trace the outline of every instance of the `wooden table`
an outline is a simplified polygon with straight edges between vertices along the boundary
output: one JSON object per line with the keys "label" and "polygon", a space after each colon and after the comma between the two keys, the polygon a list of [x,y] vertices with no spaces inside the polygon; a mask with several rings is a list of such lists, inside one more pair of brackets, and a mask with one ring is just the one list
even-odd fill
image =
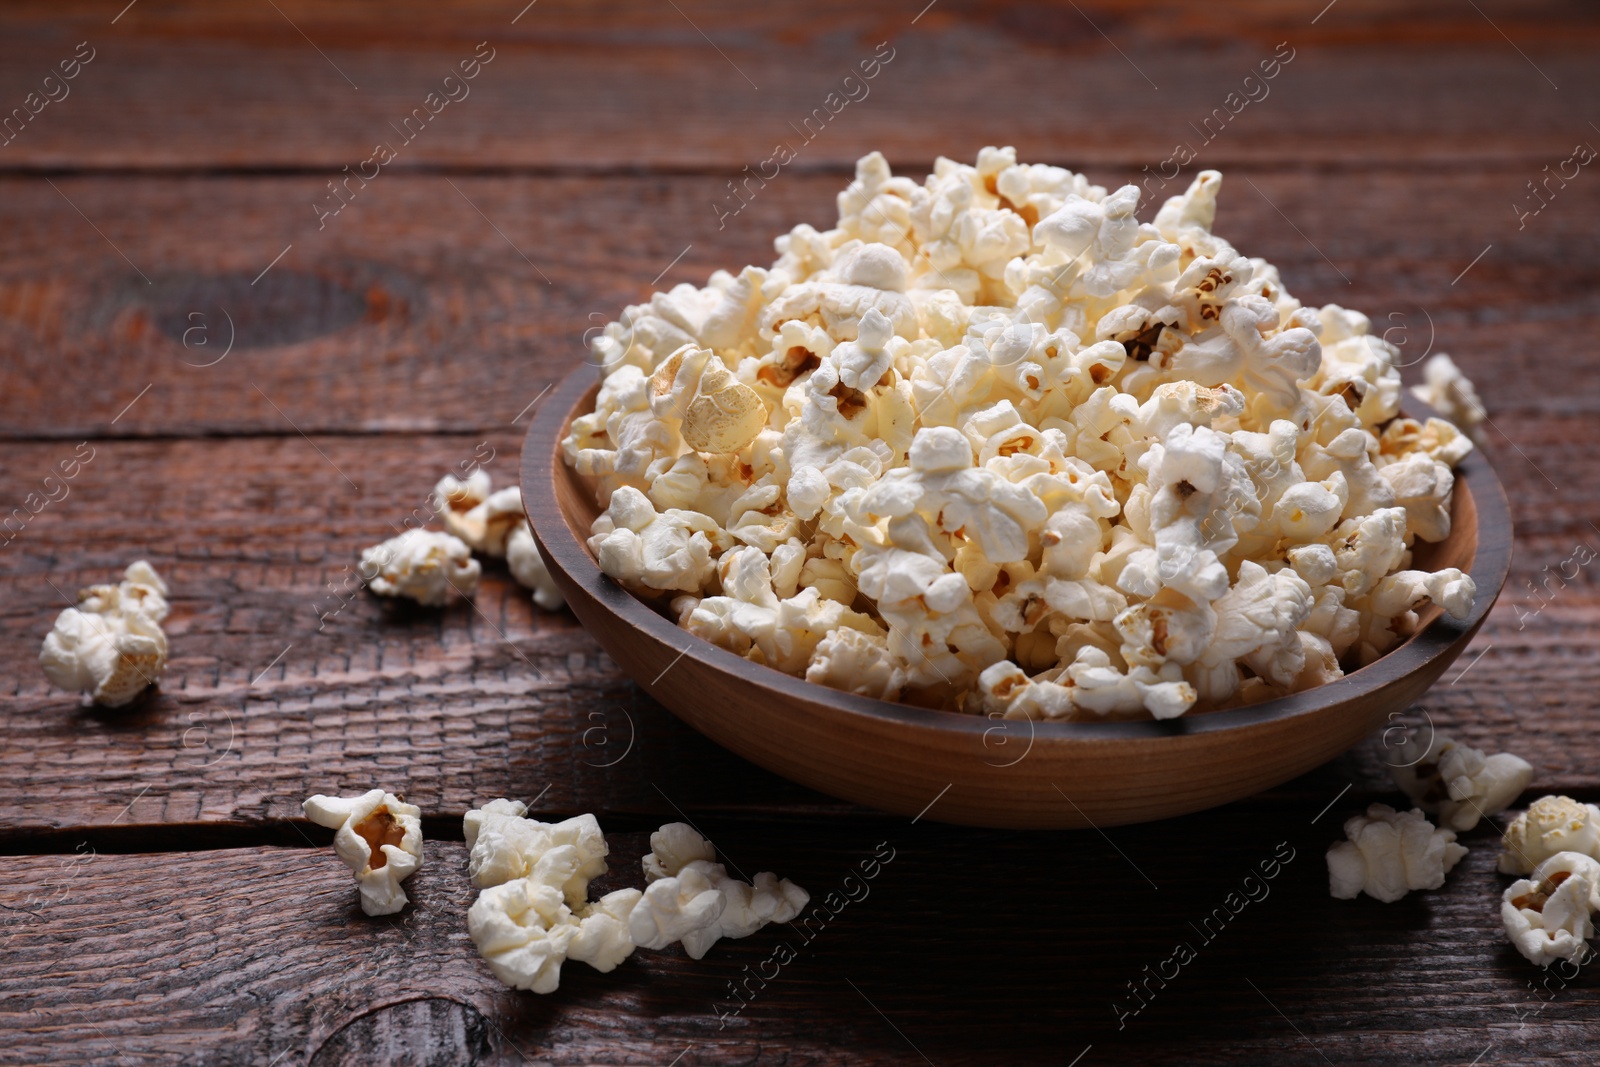
{"label": "wooden table", "polygon": [[[1594,973],[1546,981],[1500,935],[1494,830],[1466,834],[1472,852],[1442,890],[1388,905],[1330,900],[1322,854],[1346,816],[1393,793],[1379,740],[1265,796],[1170,823],[1087,832],[987,832],[883,816],[802,790],[715,749],[641,694],[567,614],[544,615],[495,567],[475,602],[438,613],[381,602],[353,586],[355,556],[419,509],[438,474],[477,453],[503,483],[514,477],[529,407],[582,356],[581,335],[651,290],[771,257],[770,238],[801,220],[826,225],[856,157],[878,147],[906,174],[997,142],[1112,184],[1158,173],[1180,143],[1228,174],[1220,231],[1273,262],[1302,299],[1363,308],[1414,364],[1446,348],[1480,385],[1493,417],[1486,447],[1506,482],[1518,523],[1514,578],[1462,666],[1406,716],[1535,764],[1534,790],[1600,800],[1595,571],[1546,583],[1578,545],[1600,546],[1594,350],[1600,318],[1600,178],[1586,169],[1536,202],[1528,190],[1585,142],[1600,146],[1600,19],[1578,2],[1187,4],[968,2],[746,4],[651,0],[356,4],[34,0],[0,13],[0,113],[64,89],[0,146],[0,513],[12,514],[61,460],[93,457],[0,552],[6,703],[0,774],[0,1063],[295,1064],[1577,1064],[1600,1063],[1600,994]],[[773,869],[824,895],[885,841],[896,858],[810,943],[777,926],[692,962],[677,952],[639,954],[608,976],[571,964],[556,995],[515,993],[496,983],[467,942],[461,813],[475,800],[526,798],[546,817],[596,811],[614,841],[608,888],[634,882],[650,828],[688,814],[742,870]],[[170,666],[158,695],[131,713],[84,710],[41,677],[35,650],[73,590],[150,558],[173,587]],[[427,812],[428,858],[404,915],[370,921],[300,799],[379,785],[403,792]],[[870,87],[805,141],[796,129],[882,41],[893,51]],[[782,142],[798,156],[733,215],[728,185]],[[1222,923],[1203,921],[1275,852],[1284,862],[1268,893]],[[478,55],[469,95],[397,132],[461,61]],[[800,951],[736,1016],[728,993],[787,940]],[[1230,96],[1273,53],[1292,56],[1247,105]],[[1149,979],[1180,941],[1196,954],[1170,981]],[[376,175],[367,161],[380,140],[398,148]],[[327,183],[365,170],[338,200]],[[44,82],[77,55],[74,79]]]}

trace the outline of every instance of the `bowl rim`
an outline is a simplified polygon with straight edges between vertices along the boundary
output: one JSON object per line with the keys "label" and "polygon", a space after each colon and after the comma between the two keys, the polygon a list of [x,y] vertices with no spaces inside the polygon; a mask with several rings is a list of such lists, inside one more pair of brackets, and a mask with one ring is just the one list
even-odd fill
{"label": "bowl rim", "polygon": [[[981,736],[996,728],[996,720],[987,716],[919,707],[829,688],[751,661],[680,628],[604,574],[568,526],[555,493],[555,470],[563,462],[559,446],[580,399],[600,382],[599,368],[585,361],[574,368],[538,408],[524,440],[520,476],[524,506],[543,554],[591,597],[633,627],[716,670],[740,674],[754,688],[809,703],[822,702],[841,712],[905,726]],[[1469,573],[1477,586],[1473,604],[1466,619],[1457,620],[1440,613],[1409,638],[1375,661],[1325,685],[1250,705],[1167,720],[1032,722],[1034,742],[1137,741],[1226,732],[1301,717],[1380,691],[1471,638],[1495,603],[1509,575],[1513,547],[1510,509],[1503,487],[1481,448],[1476,446],[1455,469],[1457,479],[1468,478],[1477,515],[1477,544]],[[1409,393],[1403,393],[1402,416],[1424,419],[1439,413]],[[647,693],[652,688],[634,679]]]}

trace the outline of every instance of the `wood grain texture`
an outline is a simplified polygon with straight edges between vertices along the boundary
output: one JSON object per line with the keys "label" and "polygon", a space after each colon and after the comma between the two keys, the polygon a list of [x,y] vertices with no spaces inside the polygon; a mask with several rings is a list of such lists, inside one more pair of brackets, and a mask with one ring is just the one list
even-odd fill
{"label": "wood grain texture", "polygon": [[[827,223],[854,159],[876,147],[908,174],[997,142],[1112,184],[1156,170],[1181,139],[1229,173],[1220,229],[1246,251],[1278,263],[1296,294],[1364,309],[1413,362],[1447,349],[1480,384],[1494,420],[1487,442],[1518,524],[1511,583],[1461,664],[1402,718],[1535,763],[1534,787],[1600,801],[1596,568],[1540,586],[1579,543],[1600,548],[1600,471],[1588,448],[1600,405],[1590,341],[1600,318],[1600,185],[1586,169],[1520,230],[1512,204],[1593,131],[1600,17],[1579,0],[1196,5],[1175,0],[943,0],[890,5],[558,0],[385,3],[22,0],[0,10],[0,114],[8,114],[82,40],[95,60],[0,155],[0,518],[86,439],[96,459],[0,550],[0,1063],[235,1064],[1071,1064],[1161,1064],[1592,1065],[1600,1031],[1594,974],[1548,991],[1498,934],[1490,829],[1467,837],[1474,850],[1443,891],[1389,906],[1329,901],[1320,857],[1341,819],[1391,791],[1381,738],[1250,802],[1165,824],[1090,833],[991,833],[891,820],[795,787],[714,748],[640,693],[569,616],[543,615],[493,566],[476,604],[435,614],[356,595],[318,631],[358,552],[413,514],[437,475],[488,441],[502,482],[513,475],[528,403],[581,357],[581,334],[660,285],[771,257],[770,238],[800,221]],[[459,814],[469,802],[517,794],[548,814],[598,811],[629,873],[652,825],[686,812],[747,870],[772,868],[823,894],[886,838],[899,857],[734,1023],[719,1031],[712,1000],[773,950],[776,932],[716,948],[705,962],[653,954],[604,977],[575,965],[555,998],[511,994],[497,986],[466,944]],[[174,582],[173,657],[166,686],[132,715],[90,713],[45,686],[34,657],[64,594],[112,576],[137,554]],[[308,792],[362,788],[378,777],[424,805],[431,861],[410,886],[418,908],[395,921],[365,921],[323,831],[291,817]],[[1282,877],[1120,1032],[1111,1003],[1281,841],[1299,850]],[[484,39],[496,60],[322,231],[311,202]],[[716,203],[884,39],[896,57],[751,203],[719,230]],[[1205,145],[1194,129],[1281,40],[1297,51],[1270,89]],[[226,320],[234,314],[238,344],[220,364]]]}
{"label": "wood grain texture", "polygon": [[[310,207],[322,178],[125,178],[0,179],[0,222],[11,252],[0,271],[0,436],[82,439],[86,436],[470,431],[501,429],[586,355],[583,336],[659,286],[703,280],[714,270],[772,261],[771,239],[802,221],[830,224],[842,175],[783,174],[719,232],[713,205],[725,191],[718,179],[692,176],[452,179],[383,174],[320,233]],[[1337,176],[1313,171],[1251,171],[1227,178],[1217,228],[1243,250],[1278,264],[1291,290],[1308,303],[1336,302],[1363,310],[1403,351],[1409,380],[1428,353],[1448,350],[1481,385],[1496,423],[1512,413],[1576,416],[1600,414],[1600,391],[1589,382],[1587,332],[1600,305],[1600,181],[1575,181],[1519,234],[1510,203],[1536,171],[1474,168],[1418,174],[1400,168]],[[1111,185],[1133,173],[1095,167],[1092,177]],[[63,369],[77,384],[69,397],[53,389]],[[1575,461],[1531,451],[1542,467]],[[253,286],[249,284],[287,247],[289,252]]]}
{"label": "wood grain texture", "polygon": [[[1600,19],[1578,0],[1515,6],[1502,0],[1478,6],[1343,1],[1319,20],[1314,6],[1255,3],[1225,11],[1166,0],[1161,4],[945,0],[918,16],[925,4],[740,4],[694,0],[676,5],[543,0],[512,23],[523,4],[482,2],[445,8],[418,2],[373,8],[325,4],[229,5],[144,0],[112,27],[103,4],[37,2],[12,11],[0,58],[0,101],[19,101],[83,39],[100,51],[61,103],[48,106],[4,152],[0,165],[16,168],[338,168],[355,164],[484,40],[496,53],[460,103],[448,105],[396,162],[396,167],[673,168],[733,175],[769,156],[779,139],[797,143],[801,167],[848,165],[872,147],[925,164],[942,152],[968,158],[1003,131],[1037,155],[1079,163],[1153,165],[1166,158],[1283,42],[1294,59],[1211,145],[1216,162],[1396,163],[1549,162],[1583,136],[1600,75],[1589,59],[1600,40]],[[891,63],[808,144],[793,132],[882,41],[895,49]]]}
{"label": "wood grain texture", "polygon": [[[7,964],[0,976],[1,1063],[28,1064],[81,1058],[126,1064],[415,1063],[681,1064],[908,1064],[1066,1063],[1092,1045],[1082,1064],[1392,1064],[1465,1064],[1492,1046],[1495,1062],[1586,1063],[1600,1028],[1600,993],[1591,974],[1551,986],[1504,941],[1496,916],[1506,878],[1493,872],[1493,842],[1480,834],[1444,889],[1390,905],[1330,900],[1320,851],[1345,807],[1310,824],[1321,802],[1273,812],[1232,810],[1115,832],[989,833],[893,822],[820,828],[722,818],[701,825],[746,872],[772,867],[833,902],[839,914],[809,931],[774,925],[692,962],[676,950],[637,953],[609,976],[569,963],[559,992],[543,997],[500,988],[467,940],[463,915],[472,898],[461,844],[428,841],[426,866],[405,885],[415,904],[399,916],[375,921],[358,913],[352,881],[328,849],[257,848],[186,854],[2,857],[1,914]],[[612,834],[612,873],[596,888],[636,884],[644,834]],[[767,961],[781,942],[799,953],[734,1016],[728,983],[774,973]],[[1150,983],[1142,1011],[1129,990],[1182,942],[1196,954],[1166,985]],[[894,858],[863,883],[858,866],[885,842]],[[1261,864],[1288,856],[1266,879]]]}

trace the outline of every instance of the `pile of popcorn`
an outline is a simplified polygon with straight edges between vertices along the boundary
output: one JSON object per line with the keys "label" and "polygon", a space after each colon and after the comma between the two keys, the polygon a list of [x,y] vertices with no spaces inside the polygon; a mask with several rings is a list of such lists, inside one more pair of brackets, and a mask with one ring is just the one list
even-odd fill
{"label": "pile of popcorn", "polygon": [[1208,170],[1141,224],[1135,185],[1110,192],[1061,167],[1019,164],[1013,149],[985,148],[973,167],[941,158],[923,184],[893,174],[878,152],[861,159],[830,231],[801,225],[776,240],[777,262],[658,293],[607,326],[591,347],[605,374],[593,411],[573,421],[563,458],[593,482],[603,511],[588,542],[603,571],[640,595],[666,600],[684,629],[760,663],[843,690],[934,707],[1029,719],[1174,718],[1194,706],[1234,707],[1317,686],[1377,658],[1412,632],[1427,601],[1460,618],[1470,613],[1476,587],[1460,570],[1412,570],[1412,546],[1448,536],[1454,467],[1473,445],[1452,422],[1400,418],[1397,353],[1358,311],[1302,307],[1266,260],[1245,257],[1211,231],[1222,176]]}

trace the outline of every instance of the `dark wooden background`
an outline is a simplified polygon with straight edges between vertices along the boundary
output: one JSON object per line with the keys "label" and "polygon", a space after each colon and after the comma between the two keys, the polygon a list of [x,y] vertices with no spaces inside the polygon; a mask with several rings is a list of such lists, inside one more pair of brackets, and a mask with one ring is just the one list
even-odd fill
{"label": "dark wooden background", "polygon": [[[826,226],[856,157],[876,147],[917,178],[939,153],[967,161],[990,142],[1115,183],[1156,167],[1282,41],[1295,58],[1199,155],[1228,174],[1219,230],[1278,265],[1298,296],[1365,309],[1412,363],[1447,349],[1480,385],[1493,418],[1487,441],[1519,524],[1513,579],[1467,658],[1406,718],[1534,763],[1534,788],[1600,801],[1595,568],[1534,591],[1580,544],[1600,549],[1595,350],[1600,319],[1600,177],[1586,168],[1520,228],[1513,205],[1582,142],[1600,146],[1600,23],[1591,4],[1481,0],[1194,3],[711,3],[701,0],[379,3],[36,1],[0,10],[0,113],[10,112],[85,40],[96,56],[0,155],[0,514],[87,441],[93,461],[0,552],[4,730],[0,745],[0,1063],[221,1064],[1583,1064],[1600,1063],[1600,988],[1592,970],[1566,984],[1527,965],[1500,935],[1494,830],[1466,835],[1472,852],[1442,890],[1389,905],[1329,900],[1322,854],[1346,816],[1391,792],[1379,741],[1254,800],[1172,822],[1100,832],[989,832],[886,817],[802,790],[716,750],[643,696],[566,614],[544,615],[495,567],[475,603],[437,613],[379,602],[349,585],[355,557],[421,507],[436,476],[488,445],[499,480],[514,479],[527,407],[582,357],[581,335],[651,289],[771,258],[770,237],[803,220]],[[714,1003],[793,934],[777,926],[691,962],[678,953],[640,953],[609,976],[573,963],[556,995],[515,994],[495,982],[467,942],[461,812],[500,794],[533,800],[545,816],[596,811],[616,847],[609,887],[634,881],[650,828],[687,812],[742,870],[776,869],[822,897],[885,841],[896,859],[735,1018],[720,1026]],[[71,594],[144,555],[173,586],[170,668],[158,696],[130,713],[87,711],[43,680],[37,645]],[[379,786],[403,792],[427,812],[428,866],[407,885],[416,906],[390,921],[361,917],[349,877],[298,809],[304,795]],[[324,230],[310,204],[484,40],[495,58]],[[883,40],[895,58],[748,206],[719,229],[715,204]],[[1274,851],[1294,853],[1270,889],[1208,943],[1192,927]],[[1197,956],[1119,1030],[1116,1004],[1182,940]]]}

